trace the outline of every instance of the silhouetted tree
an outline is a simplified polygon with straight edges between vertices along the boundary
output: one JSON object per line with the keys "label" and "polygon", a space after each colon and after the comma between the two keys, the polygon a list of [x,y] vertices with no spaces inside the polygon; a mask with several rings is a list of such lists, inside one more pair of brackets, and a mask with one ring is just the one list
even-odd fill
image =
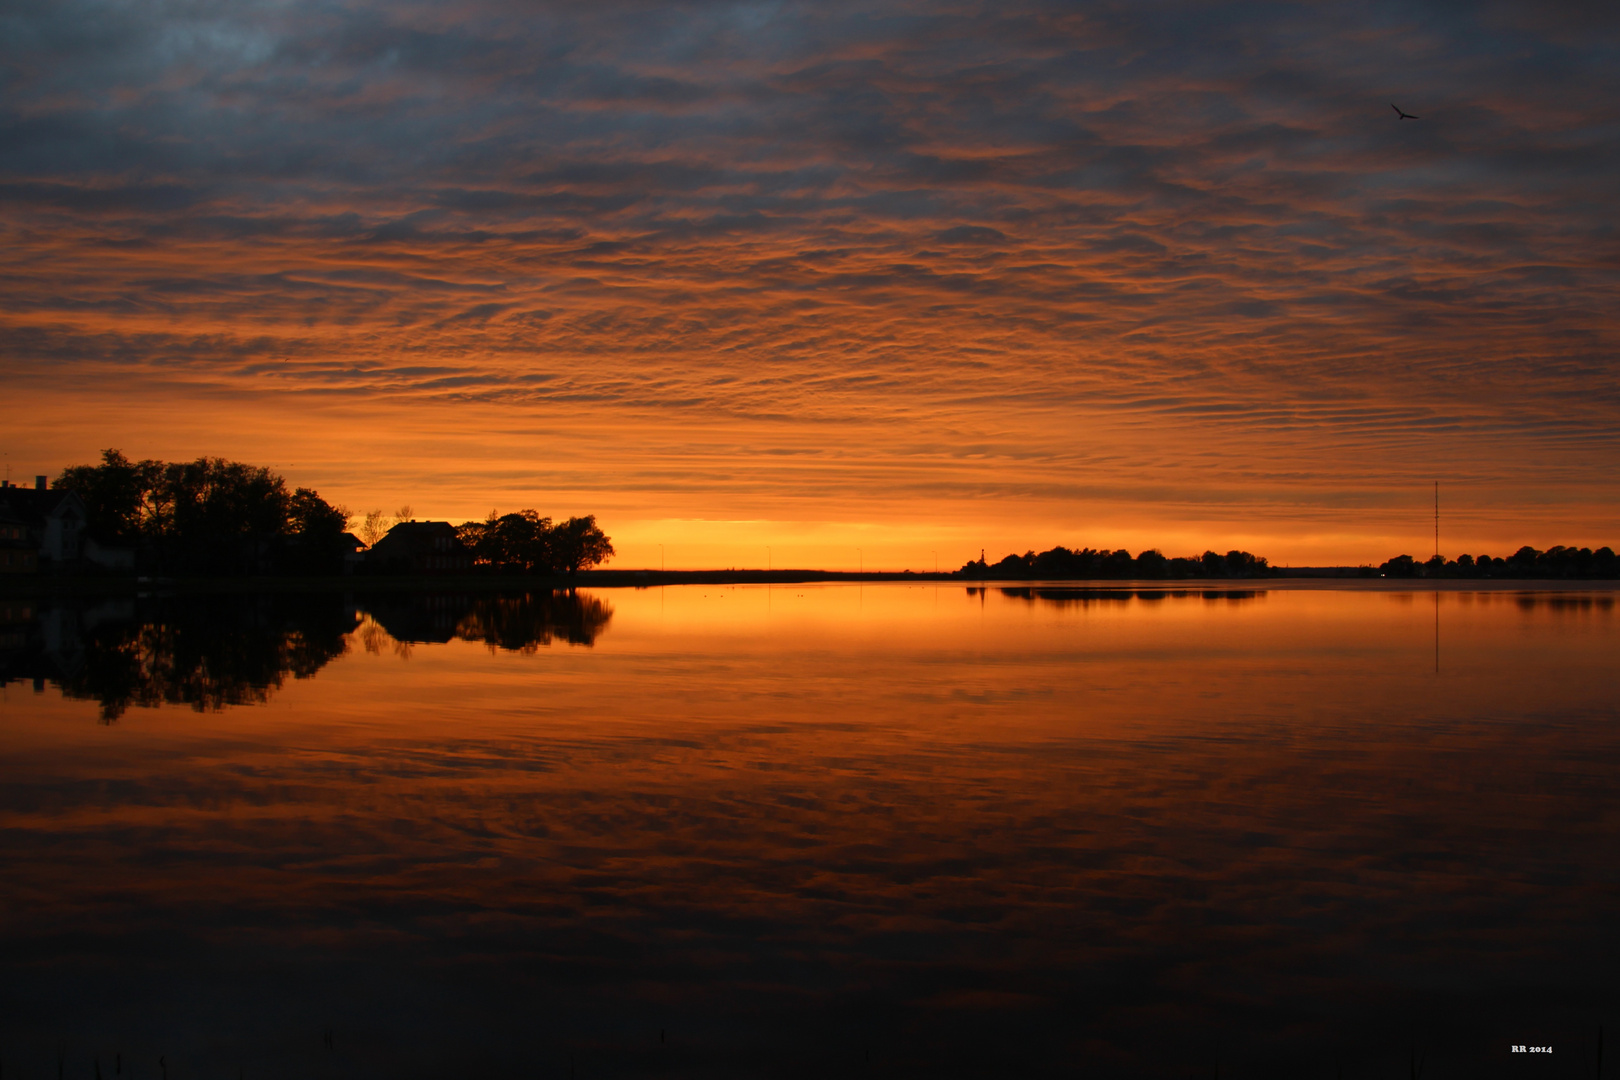
{"label": "silhouetted tree", "polygon": [[1507,569],[1512,576],[1531,577],[1536,567],[1537,560],[1541,553],[1531,546],[1526,545],[1506,559]]}
{"label": "silhouetted tree", "polygon": [[1103,557],[1102,568],[1104,576],[1111,578],[1126,578],[1134,576],[1135,565],[1131,554],[1126,549],[1119,549]]}
{"label": "silhouetted tree", "polygon": [[[479,545],[483,539],[486,526],[486,522],[480,521],[468,521],[455,526],[457,538],[463,546],[473,553],[475,566],[488,565],[488,560],[479,555]],[[497,515],[492,509],[489,520],[494,520]]]}
{"label": "silhouetted tree", "polygon": [[550,552],[554,567],[571,575],[599,564],[615,553],[610,540],[597,525],[593,514],[582,517],[572,517],[551,530]]}
{"label": "silhouetted tree", "polygon": [[1248,577],[1261,576],[1269,570],[1266,559],[1241,550],[1232,550],[1227,553],[1224,560],[1227,575],[1234,577]]}
{"label": "silhouetted tree", "polygon": [[145,537],[156,510],[155,496],[165,468],[162,462],[154,460],[131,462],[118,449],[103,450],[101,466],[83,465],[66,468],[55,480],[55,488],[75,491],[86,507],[88,531],[96,540],[107,544],[136,545]]}
{"label": "silhouetted tree", "polygon": [[1020,578],[1028,576],[1033,558],[1032,552],[1024,556],[1009,554],[991,568],[993,576]]}
{"label": "silhouetted tree", "polygon": [[287,568],[314,574],[334,572],[341,569],[341,558],[345,549],[343,539],[350,514],[343,508],[334,506],[319,497],[318,493],[311,489],[300,487],[294,490],[289,506],[288,523],[291,533],[285,549]]}
{"label": "silhouetted tree", "polygon": [[380,509],[375,509],[365,514],[357,536],[369,547],[373,546],[386,535],[390,527],[390,522],[387,514]]}
{"label": "silhouetted tree", "polygon": [[458,528],[458,535],[474,554],[475,563],[488,566],[497,571],[524,573],[551,573],[555,568],[551,548],[551,518],[540,516],[533,508],[498,516],[493,509],[484,523],[468,523]]}
{"label": "silhouetted tree", "polygon": [[1612,578],[1620,576],[1620,560],[1611,548],[1605,546],[1594,552],[1592,564],[1592,576],[1602,578]]}
{"label": "silhouetted tree", "polygon": [[1418,571],[1416,562],[1411,555],[1402,554],[1381,565],[1379,569],[1386,576],[1394,578],[1406,578],[1416,576]]}

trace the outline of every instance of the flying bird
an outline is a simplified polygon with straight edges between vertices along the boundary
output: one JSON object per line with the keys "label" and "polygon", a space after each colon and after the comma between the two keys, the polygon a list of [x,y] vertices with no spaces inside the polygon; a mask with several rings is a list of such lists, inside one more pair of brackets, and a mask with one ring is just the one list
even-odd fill
{"label": "flying bird", "polygon": [[1397,113],[1399,119],[1419,119],[1419,117],[1411,114],[1406,113],[1397,106],[1393,104],[1391,106]]}

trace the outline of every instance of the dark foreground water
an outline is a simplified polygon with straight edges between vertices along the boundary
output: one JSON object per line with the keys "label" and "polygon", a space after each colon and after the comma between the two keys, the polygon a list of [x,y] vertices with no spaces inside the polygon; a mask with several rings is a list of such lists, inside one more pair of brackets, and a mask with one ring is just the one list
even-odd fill
{"label": "dark foreground water", "polygon": [[159,598],[53,607],[0,602],[0,1067],[12,1078],[532,1077],[927,1076],[1399,1077],[1596,1076],[1599,1025],[1608,1025],[1608,1076],[1620,1075],[1620,625],[1613,593],[1312,591],[1156,592],[854,586],[721,589],[713,586],[518,597],[354,596]]}

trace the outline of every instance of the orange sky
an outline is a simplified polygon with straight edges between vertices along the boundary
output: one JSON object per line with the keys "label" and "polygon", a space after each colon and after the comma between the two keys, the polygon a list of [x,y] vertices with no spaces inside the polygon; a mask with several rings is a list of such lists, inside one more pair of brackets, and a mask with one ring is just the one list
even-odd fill
{"label": "orange sky", "polygon": [[358,513],[376,507],[456,520],[529,506],[557,516],[595,512],[627,565],[925,568],[1060,543],[1186,552],[1244,546],[1282,563],[1359,563],[1432,550],[1431,481],[1442,481],[1444,551],[1619,542],[1613,182],[1619,156],[1614,25],[1593,14],[1519,21],[1511,11],[1273,5],[534,6],[491,3],[202,6],[149,17],[72,2],[23,18],[3,49],[9,79],[0,112],[0,378],[9,408],[3,452],[14,480],[92,460],[105,447],[168,460],[211,454],[267,464]]}

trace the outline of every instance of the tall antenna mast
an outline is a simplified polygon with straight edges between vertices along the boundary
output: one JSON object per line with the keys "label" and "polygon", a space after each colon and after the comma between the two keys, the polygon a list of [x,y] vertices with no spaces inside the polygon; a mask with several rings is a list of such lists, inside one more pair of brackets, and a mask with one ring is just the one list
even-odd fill
{"label": "tall antenna mast", "polygon": [[1434,524],[1435,556],[1439,557],[1439,512],[1438,481],[1434,481]]}

